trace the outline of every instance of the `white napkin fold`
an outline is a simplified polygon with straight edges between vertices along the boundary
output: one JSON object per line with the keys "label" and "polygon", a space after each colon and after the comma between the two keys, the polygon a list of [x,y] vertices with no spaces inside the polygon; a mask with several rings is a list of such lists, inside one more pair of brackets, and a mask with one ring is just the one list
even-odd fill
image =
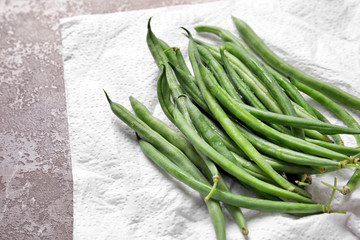
{"label": "white napkin fold", "polygon": [[[149,17],[153,17],[152,26],[154,33],[172,46],[178,46],[187,58],[187,41],[179,27],[183,26],[191,30],[196,37],[210,37],[208,34],[195,34],[193,27],[200,24],[219,25],[237,34],[230,17],[235,16],[245,20],[265,41],[280,56],[309,73],[359,96],[360,79],[359,43],[360,37],[360,4],[356,1],[271,1],[267,0],[243,1],[225,1],[100,15],[84,16],[62,19],[61,24],[65,81],[74,186],[74,239],[215,239],[211,221],[206,208],[198,193],[165,174],[144,156],[138,145],[133,131],[113,115],[104,96],[103,89],[107,90],[112,99],[131,109],[128,99],[130,94],[142,102],[158,117],[169,123],[162,112],[156,97],[156,81],[159,71],[146,45],[146,25]],[[263,213],[244,209],[250,233],[248,240],[261,239],[360,239],[360,189],[356,189],[351,195],[346,196],[336,193],[332,206],[335,210],[349,209],[347,214],[323,214],[299,218],[285,214]],[[319,177],[314,176],[313,183],[309,189],[317,202],[326,203],[332,190],[319,183],[321,179],[331,184],[335,175],[339,176],[339,186],[345,184],[352,171],[348,169]],[[226,211],[227,239],[244,239],[239,229]],[[332,123],[343,124],[327,112],[323,110]],[[344,137],[347,144],[354,145],[352,137]],[[359,120],[359,111],[349,112]],[[236,188],[236,192],[246,192],[241,188]],[[212,41],[219,41],[211,36]]]}

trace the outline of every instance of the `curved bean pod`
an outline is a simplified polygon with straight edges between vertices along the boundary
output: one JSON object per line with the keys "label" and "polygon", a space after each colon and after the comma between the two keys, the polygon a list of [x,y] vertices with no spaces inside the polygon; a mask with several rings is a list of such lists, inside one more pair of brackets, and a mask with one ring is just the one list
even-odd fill
{"label": "curved bean pod", "polygon": [[[211,93],[218,99],[221,104],[239,119],[252,129],[257,132],[268,137],[276,140],[281,142],[290,148],[321,156],[326,158],[342,160],[349,159],[347,156],[318,146],[301,139],[294,137],[289,135],[283,134],[273,129],[260,121],[256,118],[249,112],[229,96],[221,88],[211,77],[208,77],[206,82],[205,82]],[[254,111],[260,112],[260,110],[254,108]],[[270,112],[265,114],[270,115]],[[324,123],[318,122],[322,124]]]}
{"label": "curved bean pod", "polygon": [[[329,98],[323,94],[314,89],[311,88],[303,84],[295,79],[291,78],[291,81],[298,89],[306,94],[315,100],[320,103],[330,111],[332,112],[348,126],[355,129],[360,129],[360,126],[358,122],[347,112],[340,106]],[[360,143],[360,135],[355,135],[356,140],[359,145]]]}
{"label": "curved bean pod", "polygon": [[[239,195],[231,193],[227,193],[216,189],[213,195],[213,198],[226,203],[230,204],[234,206],[243,207],[256,210],[270,212],[292,213],[295,214],[311,214],[331,211],[325,205],[317,204],[311,204],[288,202],[275,201],[263,200]],[[190,177],[157,150],[153,147],[148,149],[145,153],[150,159],[162,169],[169,174],[199,192],[205,194],[211,190],[211,186],[205,182],[198,181]]]}
{"label": "curved bean pod", "polygon": [[[278,100],[279,105],[281,109],[284,114],[297,117],[297,115],[288,97],[281,88],[278,83],[265,67],[264,64],[257,59],[244,48],[233,43],[226,42],[222,45],[226,48],[225,49],[238,58],[262,81],[269,91],[273,98]],[[295,136],[304,139],[305,137],[303,130],[291,127]]]}
{"label": "curved bean pod", "polygon": [[318,91],[319,91],[337,101],[355,109],[360,110],[360,100],[359,98],[349,94],[342,90],[332,85],[325,82],[319,80],[309,75],[297,68],[291,65],[282,59],[266,46],[262,40],[250,27],[250,26],[243,21],[234,17],[232,18],[241,36],[245,41],[254,51],[260,57],[271,66],[286,76],[295,78],[299,81]]}

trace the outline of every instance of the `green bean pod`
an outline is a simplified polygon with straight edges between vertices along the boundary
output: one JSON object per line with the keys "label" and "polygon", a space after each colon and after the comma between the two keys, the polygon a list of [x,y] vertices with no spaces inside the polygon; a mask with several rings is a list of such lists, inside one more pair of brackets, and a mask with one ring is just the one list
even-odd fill
{"label": "green bean pod", "polygon": [[195,27],[195,30],[198,32],[207,32],[215,34],[221,38],[225,41],[232,42],[238,45],[243,47],[248,50],[249,50],[249,48],[244,41],[243,41],[234,35],[229,31],[225,29],[219,27],[206,25],[199,25]]}
{"label": "green bean pod", "polygon": [[[291,78],[292,83],[301,91],[303,92],[321,104],[334,114],[340,119],[348,126],[355,129],[360,129],[360,126],[358,122],[347,112],[340,106],[329,98],[323,94],[314,89],[311,88],[303,84],[295,79]],[[360,143],[360,135],[355,135],[356,140],[359,145]]]}
{"label": "green bean pod", "polygon": [[171,122],[174,123],[172,112],[173,112],[174,106],[171,104],[167,104],[170,103],[171,103],[170,97],[170,91],[168,86],[166,80],[164,82],[164,66],[162,65],[160,69],[161,71],[157,81],[157,92],[158,100],[160,104],[162,107],[164,113]]}
{"label": "green bean pod", "polygon": [[230,63],[230,62],[226,55],[225,56],[224,48],[220,48],[221,59],[224,65],[224,67],[230,78],[237,90],[248,104],[252,105],[252,106],[262,110],[266,110],[266,108],[259,100],[255,95],[239,76],[235,71]]}
{"label": "green bean pod", "polygon": [[[268,109],[272,112],[281,114],[282,112],[277,102],[273,98],[266,87],[264,85],[241,61],[229,52],[225,51],[225,55],[229,60],[237,74],[238,74],[254,93],[263,104]],[[201,41],[196,39],[194,39],[197,43],[208,48],[212,55],[220,62],[222,62],[219,47]]]}
{"label": "green bean pod", "polygon": [[[274,212],[298,214],[312,214],[326,212],[330,211],[328,207],[324,205],[318,204],[301,203],[287,202],[263,200],[244,196],[236,195],[238,194],[229,193],[216,189],[213,195],[213,198],[228,204],[239,207],[243,207],[256,210],[270,212]],[[180,181],[184,183],[200,193],[205,194],[211,190],[211,186],[207,183],[192,178],[175,165],[155,148],[150,145],[151,147],[147,148],[145,145],[145,154],[157,165],[166,172]]]}
{"label": "green bean pod", "polygon": [[349,147],[341,145],[334,144],[322,141],[311,139],[306,139],[307,141],[318,145],[329,149],[337,152],[345,154],[349,156],[352,156],[360,153],[360,149],[358,148]]}
{"label": "green bean pod", "polygon": [[[316,115],[319,120],[326,123],[330,123],[330,122],[324,115],[320,113],[317,109],[313,108],[313,112],[314,111]],[[340,145],[344,145],[344,143],[339,134],[335,134],[331,135],[331,137],[336,144]]]}
{"label": "green bean pod", "polygon": [[357,185],[360,181],[360,169],[356,169],[355,171],[344,187],[343,190],[343,194],[345,195],[349,193],[354,190]]}
{"label": "green bean pod", "polygon": [[292,100],[302,107],[310,114],[314,117],[317,118],[317,117],[311,105],[307,102],[294,85],[293,85],[279,73],[275,70],[269,66],[265,64],[265,68],[272,74],[274,78],[284,90]]}
{"label": "green bean pod", "polygon": [[[217,187],[222,190],[230,192],[228,187],[219,174],[217,169],[215,165],[209,160],[205,161],[203,159],[204,156],[200,156],[191,144],[180,134],[172,129],[162,121],[159,119],[154,117],[150,112],[143,104],[132,97],[130,97],[131,104],[133,108],[136,115],[150,127],[164,137],[165,139],[185,153],[189,158],[203,173],[210,182],[213,177],[218,175],[219,177],[218,183]],[[240,227],[245,236],[248,232],[245,219],[240,209],[226,204],[226,207],[234,218]]]}
{"label": "green bean pod", "polygon": [[277,187],[262,181],[254,177],[238,166],[233,163],[215,150],[193,130],[186,122],[183,116],[178,109],[174,109],[174,119],[178,128],[189,140],[193,145],[212,160],[224,170],[236,178],[240,181],[245,183],[257,189],[266,193],[285,198],[307,203],[312,203],[313,201],[305,197],[299,195],[293,192],[288,191]]}
{"label": "green bean pod", "polygon": [[240,102],[243,102],[242,99],[237,92],[234,86],[230,80],[222,67],[207,49],[200,45],[197,45],[197,49],[200,54],[211,70],[214,74],[217,79],[220,83],[221,85],[228,93],[230,95],[235,99]]}
{"label": "green bean pod", "polygon": [[[151,144],[144,140],[140,140],[139,143],[142,150],[146,156],[150,158],[153,162],[168,173],[173,176],[172,172],[176,172],[182,175],[182,177],[193,181],[197,181],[197,179],[185,172],[183,170],[173,163],[164,155],[159,151]],[[225,224],[225,220],[223,214],[212,214],[211,217],[213,224],[215,228],[216,238],[218,240],[226,240],[225,227],[224,229]],[[210,199],[206,204],[208,208],[210,213],[212,212],[222,210],[217,202]],[[199,181],[203,184],[206,186],[210,186],[206,181]],[[199,192],[203,196],[207,194],[204,192]],[[211,186],[209,191],[211,191]]]}
{"label": "green bean pod", "polygon": [[153,32],[152,32],[150,24],[151,21],[151,17],[148,22],[148,24],[147,29],[148,27],[147,36],[147,41],[148,47],[159,68],[164,65],[164,69],[167,83],[168,83],[171,94],[174,100],[179,106],[180,111],[182,112],[187,120],[190,121],[190,118],[187,112],[187,110],[185,104],[185,99],[182,97],[183,95],[181,88],[179,88],[177,81],[171,67],[168,62],[168,59],[163,51],[157,38]]}
{"label": "green bean pod", "polygon": [[[160,135],[141,120],[130,112],[120,104],[113,102],[105,92],[105,94],[110,105],[111,109],[116,116],[133,129],[143,138],[148,141],[152,144],[160,151],[164,153],[181,168],[188,174],[201,181],[207,182],[206,178],[202,174],[193,164],[186,156],[185,154],[171,144]],[[214,226],[218,239],[225,239],[225,223],[224,225],[222,210],[218,202],[211,199],[209,199],[206,203],[208,209],[213,222]],[[208,194],[204,194],[203,198]]]}
{"label": "green bean pod", "polygon": [[[289,135],[283,134],[273,129],[260,121],[247,111],[239,104],[235,101],[224,91],[221,88],[209,75],[207,78],[206,84],[212,94],[218,99],[220,103],[236,117],[243,122],[252,129],[257,132],[269,138],[279,141],[284,144],[290,148],[303,151],[309,153],[332,159],[343,160],[350,160],[347,156],[330,150],[311,143],[307,142],[306,141]],[[254,109],[254,111],[261,112],[257,109]],[[271,113],[265,113],[269,115]]]}
{"label": "green bean pod", "polygon": [[[209,125],[205,118],[202,114],[189,99],[187,102],[188,111],[194,125],[200,136],[202,136],[205,141],[218,152],[233,163],[239,167],[244,165],[237,161],[232,153],[228,150],[224,143],[221,139]],[[273,183],[272,179],[269,178],[266,173],[264,173],[261,169],[251,168],[244,168],[244,170],[263,181],[269,182]]]}
{"label": "green bean pod", "polygon": [[291,65],[282,59],[266,46],[260,37],[243,21],[232,16],[232,18],[241,36],[244,40],[252,49],[256,54],[271,66],[283,74],[288,77],[292,77],[312,88],[328,96],[337,101],[355,109],[360,110],[360,100],[359,98],[349,94],[342,90],[332,85],[319,80],[309,75],[297,68]]}
{"label": "green bean pod", "polygon": [[[281,109],[284,114],[297,117],[297,115],[288,97],[281,88],[277,81],[274,78],[265,67],[264,64],[257,59],[244,48],[239,46],[232,43],[225,42],[223,45],[225,49],[241,60],[250,70],[254,72],[257,77],[263,82],[268,89],[273,98],[278,100],[279,105]],[[305,137],[304,133],[302,129],[292,128],[294,135],[300,138],[304,139]]]}
{"label": "green bean pod", "polygon": [[262,138],[257,136],[238,124],[236,126],[245,137],[261,152],[268,155],[276,158],[290,163],[294,163],[299,165],[314,166],[322,167],[323,166],[329,166],[340,167],[340,163],[333,161],[329,159],[318,157],[288,149],[272,143]]}
{"label": "green bean pod", "polygon": [[241,133],[236,127],[221,107],[217,102],[215,98],[209,94],[205,87],[203,83],[203,79],[207,79],[212,78],[212,81],[216,81],[215,78],[207,68],[198,59],[197,61],[202,79],[198,79],[198,84],[202,83],[200,86],[200,90],[202,93],[204,98],[207,103],[209,108],[216,119],[224,129],[230,137],[249,158],[253,161],[273,180],[278,184],[284,188],[290,191],[295,191],[303,195],[309,194],[304,191],[293,186],[281,176],[264,160],[262,156],[254,147]]}

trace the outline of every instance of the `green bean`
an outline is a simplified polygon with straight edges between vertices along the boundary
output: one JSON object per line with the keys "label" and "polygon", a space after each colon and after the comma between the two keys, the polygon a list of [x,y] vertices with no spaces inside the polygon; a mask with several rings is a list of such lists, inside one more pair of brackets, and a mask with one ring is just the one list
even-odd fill
{"label": "green bean", "polygon": [[[294,164],[290,164],[286,162],[270,157],[266,156],[264,156],[264,157],[269,164],[277,171],[282,172],[296,174],[301,174],[305,173],[310,174],[317,174],[321,172],[322,168],[314,168],[306,166]],[[337,169],[338,169],[338,167],[334,167]]]}
{"label": "green bean", "polygon": [[[317,109],[313,108],[313,112],[314,111],[316,115],[319,120],[326,123],[330,123],[330,122],[324,115],[320,113]],[[344,145],[344,143],[339,134],[335,134],[331,135],[331,137],[336,144],[340,145]]]}
{"label": "green bean", "polygon": [[344,187],[343,190],[343,194],[345,195],[349,193],[354,190],[357,185],[360,181],[360,169],[356,169],[355,171]]}
{"label": "green bean", "polygon": [[249,48],[246,44],[246,43],[234,35],[229,31],[225,29],[219,27],[206,25],[199,25],[195,27],[195,30],[198,32],[205,32],[214,33],[225,41],[232,42],[238,45],[243,47],[248,50],[249,50]]}
{"label": "green bean", "polygon": [[[178,78],[179,82],[183,88],[196,103],[198,105],[204,110],[210,114],[210,110],[209,110],[207,105],[203,99],[202,97],[199,89],[195,82],[194,78],[190,75],[186,74],[185,71],[182,70],[172,65],[175,74],[180,77]],[[281,126],[269,123],[269,125],[278,130],[285,133],[289,133],[291,132],[287,129]]]}
{"label": "green bean", "polygon": [[171,47],[164,41],[158,38],[158,42],[162,50],[165,54],[168,60],[174,65],[178,67],[180,67],[176,56],[175,49]]}
{"label": "green bean", "polygon": [[274,123],[305,128],[311,128],[328,134],[335,133],[352,134],[356,133],[360,133],[359,129],[356,129],[325,123],[318,120],[313,120],[295,117],[263,111],[244,104],[239,103],[235,100],[230,97],[226,92],[222,90],[220,86],[214,82],[211,82],[211,87],[216,88],[216,91],[218,91],[218,95],[225,95],[228,100],[231,104],[238,105],[246,110],[260,120],[269,122]]}
{"label": "green bean", "polygon": [[[164,153],[173,161],[180,167],[189,174],[195,178],[206,183],[206,179],[196,167],[192,163],[186,156],[185,154],[171,144],[159,134],[138,118],[121,105],[112,101],[109,97],[105,91],[107,99],[114,114],[129,126],[135,130],[141,137],[148,141],[152,144],[160,151]],[[213,221],[215,230],[218,237],[218,239],[224,239],[225,233],[225,228],[224,223],[218,220],[223,218],[223,216],[220,204],[210,198],[206,203],[211,217]]]}
{"label": "green bean", "polygon": [[322,141],[311,139],[306,139],[307,141],[318,145],[332,150],[338,152],[345,154],[349,156],[351,156],[360,153],[360,149],[358,148],[349,147],[335,144],[329,143]]}
{"label": "green bean", "polygon": [[258,99],[250,89],[243,81],[235,71],[231,65],[229,60],[225,54],[224,52],[224,48],[220,48],[221,59],[224,65],[224,67],[227,72],[237,91],[242,95],[246,102],[254,107],[255,107],[262,110],[266,110],[266,108]]}
{"label": "green bean", "polygon": [[166,79],[165,81],[163,80],[164,76],[164,66],[162,65],[160,69],[161,71],[157,81],[157,92],[158,100],[163,110],[163,111],[169,120],[173,123],[174,123],[173,117],[172,114],[174,108],[172,104],[167,104],[171,102],[170,99],[170,91],[167,84]]}
{"label": "green bean", "polygon": [[[265,64],[265,66],[274,77],[279,83],[280,85],[292,100],[300,106],[308,113],[312,116],[318,119],[318,115],[319,114],[315,113],[315,110],[304,98],[295,86],[291,84],[288,80],[275,70],[269,66]],[[318,133],[313,131],[310,132],[306,130],[303,131],[305,131],[305,135],[311,138],[317,139],[320,140],[330,141],[329,138]],[[319,120],[323,121],[324,117],[321,115]],[[336,141],[339,137],[335,137]]]}
{"label": "green bean", "polygon": [[[155,52],[160,56],[161,61],[158,61],[162,64],[164,64],[167,82],[170,88],[173,98],[180,109],[185,116],[190,125],[192,124],[185,105],[183,95],[181,90],[177,83],[170,66],[167,61],[168,60],[162,51],[161,47],[156,36],[152,32],[150,26],[150,21],[149,19],[148,28],[148,40],[149,38],[148,44],[149,48],[156,48],[156,51],[150,51]],[[176,63],[183,67],[186,71],[187,68],[185,62],[181,60],[183,59],[181,54],[179,51],[176,55],[177,59]],[[237,220],[244,218],[239,215],[243,213],[234,210],[232,207],[228,208],[235,218]],[[223,226],[214,226],[218,234],[222,235],[222,231],[219,231],[225,228]],[[211,217],[216,217],[216,215],[222,213],[214,210],[210,212]],[[243,220],[237,223],[242,224],[241,228],[246,227]],[[205,158],[204,160],[206,163],[207,161]],[[216,181],[214,185],[216,187]],[[154,58],[157,56],[155,54]],[[220,183],[221,186],[221,180]]]}
{"label": "green bean", "polygon": [[[188,111],[195,127],[198,132],[200,136],[202,136],[205,141],[218,152],[233,163],[239,167],[244,165],[237,161],[233,154],[228,150],[224,143],[221,139],[209,125],[205,118],[202,114],[189,99],[187,102]],[[244,170],[261,180],[269,182],[273,182],[262,170],[258,171],[254,168],[245,168]]]}
{"label": "green bean", "polygon": [[[231,192],[221,177],[218,172],[215,165],[209,160],[205,161],[203,159],[204,156],[200,156],[191,144],[180,134],[173,130],[167,125],[159,119],[152,116],[150,112],[143,104],[132,97],[130,97],[131,104],[137,116],[155,131],[162,135],[165,139],[185,153],[189,158],[204,174],[208,180],[212,180],[213,176],[219,175],[218,186],[217,186],[220,190]],[[226,204],[226,207],[234,218],[240,227],[245,236],[247,232],[246,222],[242,213],[240,209]]]}
{"label": "green bean", "polygon": [[[297,117],[297,115],[289,99],[282,89],[278,83],[265,67],[263,63],[258,60],[244,48],[229,42],[225,42],[223,45],[227,51],[228,51],[241,60],[265,85],[268,89],[273,98],[278,100],[279,105],[281,109],[284,114]],[[302,129],[292,127],[292,130],[295,136],[304,139],[305,137],[304,133]]]}
{"label": "green bean", "polygon": [[305,109],[308,113],[317,118],[317,117],[312,107],[304,98],[296,88],[294,85],[293,85],[279,73],[268,65],[264,64],[267,70],[272,74],[274,78],[289,96],[293,101]]}
{"label": "green bean", "polygon": [[[302,166],[304,165],[289,164],[285,162],[263,155],[264,159],[277,171],[293,173],[319,173],[321,169],[315,169],[310,167]],[[235,158],[237,159],[237,156],[241,156],[243,158],[247,158],[247,157],[243,151],[223,132],[223,130],[218,127],[214,122],[205,116],[204,117],[206,122],[221,139],[225,145],[232,153],[232,154],[236,154]],[[312,157],[314,157],[310,155],[304,155],[305,158]],[[319,160],[316,158],[314,158],[314,162],[315,161]]]}
{"label": "green bean", "polygon": [[168,59],[163,51],[157,38],[153,32],[152,32],[150,24],[151,21],[151,17],[148,22],[147,43],[151,53],[153,56],[159,67],[163,65],[164,66],[166,79],[170,89],[171,93],[172,96],[174,100],[179,106],[180,111],[182,112],[187,120],[190,121],[190,118],[187,112],[187,110],[185,104],[185,99],[180,96],[184,96],[182,91],[179,87],[173,72],[172,69],[168,63]]}
{"label": "green bean", "polygon": [[176,148],[166,140],[159,134],[153,130],[146,124],[141,120],[126,109],[126,108],[119,104],[112,101],[109,97],[105,91],[107,99],[114,114],[130,127],[136,131],[140,136],[151,143],[171,158],[178,165],[190,174],[197,178],[201,178],[203,176],[197,168],[193,167],[193,165],[190,161],[180,150]]}
{"label": "green bean", "polygon": [[233,85],[227,76],[227,75],[222,67],[216,60],[208,50],[200,45],[197,45],[197,49],[200,54],[204,59],[207,64],[218,80],[223,88],[228,92],[228,94],[238,101],[243,102],[241,98],[235,89]]}
{"label": "green bean", "polygon": [[342,90],[332,85],[325,82],[319,80],[309,75],[297,68],[289,64],[278,56],[271,50],[267,47],[257,34],[243,21],[232,16],[232,18],[241,36],[257,55],[261,58],[271,66],[286,76],[295,78],[299,81],[320,92],[330,97],[335,100],[355,109],[360,110],[360,100],[359,98],[349,94]]}
{"label": "green bean", "polygon": [[[307,192],[303,191],[294,187],[274,170],[271,167],[262,157],[262,156],[252,145],[240,132],[234,125],[220,106],[215,99],[207,90],[204,84],[202,79],[213,78],[214,81],[216,81],[211,73],[200,61],[200,59],[196,59],[200,72],[201,76],[198,80],[199,86],[204,98],[207,103],[209,108],[216,119],[224,129],[230,137],[248,157],[252,160],[273,180],[278,184],[284,188],[290,191],[295,191],[301,194],[306,195]],[[193,53],[196,54],[196,52]]]}
{"label": "green bean", "polygon": [[[258,80],[256,76],[238,59],[227,51],[225,51],[225,55],[233,66],[235,71],[244,81],[254,93],[258,98],[266,107],[268,109],[272,112],[281,114],[282,112],[277,102],[274,100],[269,92],[262,82]],[[219,47],[201,41],[196,39],[194,39],[197,43],[201,45],[206,46],[213,56],[220,62],[222,62]]]}
{"label": "green bean", "polygon": [[[257,132],[269,138],[274,139],[281,142],[290,148],[329,158],[333,159],[344,160],[349,159],[347,156],[318,146],[310,143],[298,138],[289,135],[283,134],[277,131],[266,125],[260,121],[247,111],[239,104],[235,101],[224,91],[223,92],[221,88],[209,75],[206,82],[206,83],[211,93],[219,100],[221,104],[235,116],[243,122],[252,129]],[[253,110],[260,112],[257,108]],[[265,114],[270,115],[270,112]],[[320,122],[318,123],[325,124]]]}
{"label": "green bean", "polygon": [[[268,108],[273,112],[277,113],[281,113],[281,110],[277,106],[275,102],[269,94],[264,86],[256,80],[256,77],[248,77],[253,75],[236,57],[229,53],[225,51],[225,55],[233,66],[236,71],[243,79],[246,83],[261,101],[265,103]],[[222,61],[219,51],[219,47],[211,44],[206,43],[197,39],[193,39],[197,43],[208,48],[208,49],[212,54],[218,61]],[[306,136],[320,140],[324,140],[328,141],[328,139],[322,135],[306,129],[304,129]],[[301,107],[294,105],[295,110],[298,115],[302,117],[308,117],[303,115],[306,113],[301,112]],[[271,125],[272,127],[281,132],[286,133],[288,132],[283,130],[285,129],[280,129]],[[333,136],[337,138],[338,140],[338,136]],[[259,108],[261,110],[267,110],[263,109]]]}
{"label": "green bean", "polygon": [[[256,210],[270,212],[292,213],[295,214],[305,214],[303,213],[311,214],[325,212],[330,212],[330,210],[327,206],[319,204],[312,204],[288,202],[274,201],[264,200],[248,197],[226,192],[216,189],[213,195],[213,198],[223,202],[234,206],[243,207]],[[147,148],[145,147],[145,154],[157,165],[166,172],[180,181],[184,183],[199,192],[205,194],[211,190],[211,187],[208,183],[197,180],[190,177],[168,159],[155,148],[150,145],[151,147]]]}
{"label": "green bean", "polygon": [[272,156],[284,161],[301,165],[314,166],[336,166],[340,167],[340,163],[324,158],[322,158],[298,152],[279,146],[257,136],[248,131],[243,127],[238,124],[236,126],[240,131],[259,151],[271,156]]}
{"label": "green bean", "polygon": [[204,110],[208,112],[209,112],[208,106],[207,105],[203,99],[201,95],[201,93],[197,85],[194,77],[186,73],[186,72],[170,63],[173,69],[174,73],[178,76],[178,80],[181,86],[189,96],[189,97],[195,101],[197,105],[198,105]]}
{"label": "green bean", "polygon": [[[340,119],[348,126],[355,129],[360,129],[360,125],[357,122],[352,116],[336,103],[321,93],[316,90],[309,87],[296,80],[291,78],[292,83],[301,91],[303,92],[324,106],[330,111],[333,113]],[[359,145],[360,143],[360,135],[355,135],[356,140]]]}
{"label": "green bean", "polygon": [[[176,165],[171,162],[168,158],[159,151],[151,144],[144,140],[140,140],[139,143],[142,150],[146,156],[150,158],[153,162],[168,173],[173,176],[172,172],[176,172],[180,174],[184,178],[194,181],[198,181],[198,180],[191,175],[184,171]],[[211,214],[212,221],[215,228],[216,238],[219,240],[226,239],[225,230],[224,225],[225,227],[225,220],[223,214]],[[210,199],[206,204],[210,213],[215,212],[221,212],[221,207],[217,202]],[[204,181],[200,181],[198,182],[202,184],[209,187],[208,182]],[[206,195],[205,191],[201,192],[199,191],[202,196]],[[210,189],[211,191],[211,186]]]}
{"label": "green bean", "polygon": [[204,140],[187,124],[183,116],[178,109],[174,109],[174,119],[178,128],[189,140],[193,145],[207,156],[212,160],[224,170],[242,182],[245,182],[249,185],[257,189],[266,193],[285,198],[295,200],[301,202],[310,203],[314,201],[299,195],[293,192],[288,191],[277,187],[262,181],[256,178],[249,174],[244,170],[227,159],[222,155],[216,151]]}

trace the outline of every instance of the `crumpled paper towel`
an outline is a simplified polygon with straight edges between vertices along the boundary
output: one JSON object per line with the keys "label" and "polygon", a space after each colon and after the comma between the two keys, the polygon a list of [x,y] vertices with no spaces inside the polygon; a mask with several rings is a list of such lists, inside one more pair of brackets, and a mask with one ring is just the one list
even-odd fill
{"label": "crumpled paper towel", "polygon": [[[104,96],[103,89],[107,90],[112,99],[130,108],[128,98],[130,94],[141,101],[159,118],[166,120],[156,99],[156,81],[159,71],[146,45],[146,25],[149,17],[153,17],[152,26],[154,33],[172,46],[180,47],[187,58],[187,40],[182,33],[181,26],[188,28],[198,37],[209,37],[207,34],[195,34],[193,27],[199,24],[218,25],[238,34],[229,16],[235,16],[245,20],[275,52],[288,61],[309,73],[356,95],[360,94],[360,63],[359,59],[360,39],[360,5],[358,1],[277,1],[252,1],[225,1],[194,5],[188,5],[101,15],[85,16],[63,19],[61,23],[64,69],[74,185],[74,239],[215,239],[213,228],[206,208],[198,193],[165,174],[144,156],[137,143],[135,133],[113,115]],[[360,188],[350,195],[346,196],[336,193],[332,206],[337,211],[348,209],[348,214],[323,214],[299,218],[287,214],[265,213],[244,209],[250,232],[248,239],[343,239],[360,239]],[[317,202],[324,203],[328,201],[331,190],[320,183],[320,179],[332,184],[334,175],[339,176],[339,186],[344,185],[353,170],[348,169],[319,177],[314,176],[313,185],[308,188]],[[243,239],[240,230],[225,210],[228,239]],[[333,123],[343,124],[322,108]],[[344,137],[347,144],[355,145],[351,137]],[[244,188],[232,187],[235,192],[244,193]],[[359,119],[359,111],[350,111],[352,115]],[[212,41],[219,42],[216,37],[210,36]]]}

